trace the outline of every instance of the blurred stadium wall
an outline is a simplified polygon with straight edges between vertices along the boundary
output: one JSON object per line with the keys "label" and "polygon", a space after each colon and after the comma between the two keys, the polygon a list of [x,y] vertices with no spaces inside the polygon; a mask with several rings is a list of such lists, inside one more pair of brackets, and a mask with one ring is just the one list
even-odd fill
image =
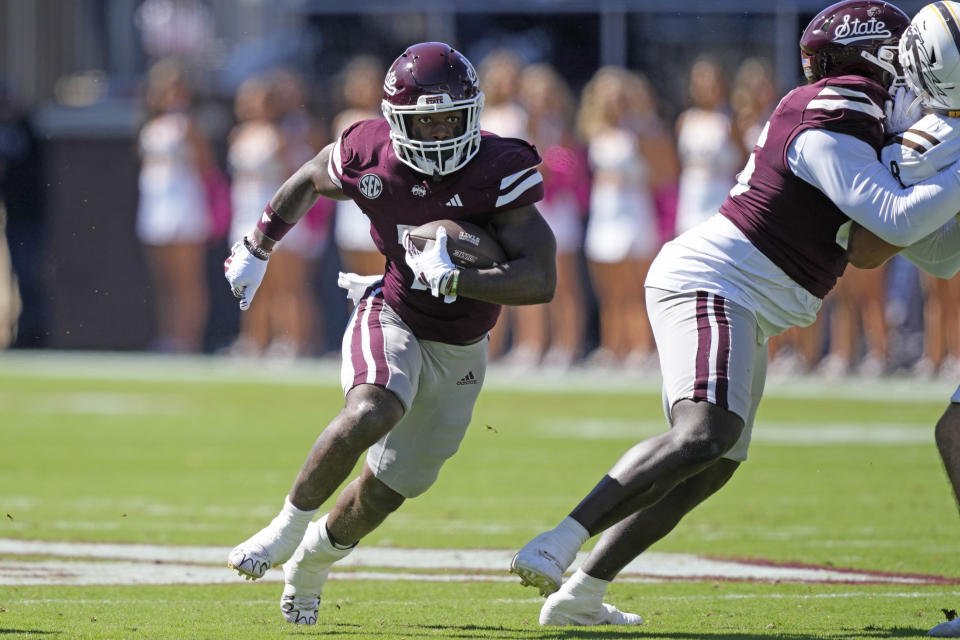
{"label": "blurred stadium wall", "polygon": [[[403,0],[0,0],[0,32],[5,34],[0,59],[4,95],[29,114],[41,141],[44,171],[44,202],[42,259],[48,324],[44,347],[92,349],[141,349],[150,341],[153,319],[147,273],[133,230],[137,193],[136,131],[142,119],[141,83],[145,69],[157,58],[174,54],[187,61],[201,94],[204,122],[223,153],[231,118],[230,103],[234,89],[248,75],[280,66],[292,67],[307,76],[317,112],[329,116],[333,77],[346,61],[357,54],[371,53],[388,63],[410,42],[441,39],[459,47],[476,63],[496,47],[512,46],[526,62],[553,62],[578,91],[599,65],[624,65],[644,72],[659,90],[665,117],[670,118],[685,105],[687,69],[696,56],[710,53],[732,70],[746,56],[769,58],[785,90],[802,81],[796,43],[805,22],[830,2],[805,0],[484,0]],[[236,328],[232,302],[221,285],[218,265],[227,248],[212,246],[210,261],[215,298],[208,346],[215,348]],[[926,2],[897,2],[910,15]]]}

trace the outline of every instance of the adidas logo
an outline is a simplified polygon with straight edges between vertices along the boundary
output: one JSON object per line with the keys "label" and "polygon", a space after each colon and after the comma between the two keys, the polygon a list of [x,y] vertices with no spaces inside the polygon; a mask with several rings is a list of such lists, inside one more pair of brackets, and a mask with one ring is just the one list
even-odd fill
{"label": "adidas logo", "polygon": [[450,200],[445,203],[445,206],[456,207],[462,207],[463,205],[461,200],[459,194],[455,194]]}
{"label": "adidas logo", "polygon": [[472,371],[464,376],[456,383],[458,386],[472,384],[477,384],[478,382],[474,375]]}

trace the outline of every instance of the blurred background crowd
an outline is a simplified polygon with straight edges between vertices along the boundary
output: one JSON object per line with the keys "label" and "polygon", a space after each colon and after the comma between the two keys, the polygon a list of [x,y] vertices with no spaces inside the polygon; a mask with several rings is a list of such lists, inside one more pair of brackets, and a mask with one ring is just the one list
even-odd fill
{"label": "blurred background crowd", "polygon": [[[491,358],[515,367],[592,367],[655,372],[658,366],[641,293],[646,270],[662,244],[717,211],[779,97],[802,81],[796,43],[803,26],[825,3],[800,0],[689,0],[672,3],[563,1],[421,2],[270,0],[0,0],[0,25],[8,44],[0,53],[0,201],[0,347],[211,353],[281,359],[320,357],[336,350],[349,308],[335,281],[338,270],[380,274],[384,261],[372,246],[365,218],[353,204],[322,200],[279,246],[253,309],[240,315],[222,277],[222,260],[286,177],[354,121],[379,116],[385,67],[409,44],[430,39],[450,42],[475,63],[487,99],[480,123],[485,130],[534,142],[542,156],[546,195],[539,207],[558,240],[559,283],[555,299],[547,305],[505,309],[491,339]],[[771,373],[775,374],[947,376],[960,375],[960,284],[926,277],[897,257],[878,271],[847,270],[814,326],[779,336],[772,344]],[[901,2],[910,15],[924,3]]]}

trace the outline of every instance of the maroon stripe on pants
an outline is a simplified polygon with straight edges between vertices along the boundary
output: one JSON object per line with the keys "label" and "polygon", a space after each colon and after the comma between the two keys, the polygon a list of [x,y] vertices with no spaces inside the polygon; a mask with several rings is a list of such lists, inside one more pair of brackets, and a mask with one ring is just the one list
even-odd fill
{"label": "maroon stripe on pants", "polygon": [[693,398],[697,400],[708,400],[708,387],[710,368],[711,332],[708,301],[708,293],[698,290],[696,308],[698,346],[696,355],[694,393]]}
{"label": "maroon stripe on pants", "polygon": [[385,341],[382,328],[383,298],[381,294],[373,299],[372,308],[368,325],[371,351],[374,359],[376,371],[374,385],[386,386],[389,379],[389,368],[387,364],[385,350]]}
{"label": "maroon stripe on pants", "polygon": [[[366,323],[370,340],[369,347],[375,369],[373,384],[384,386],[388,383],[389,375],[389,369],[386,362],[385,345],[381,323],[381,316],[383,308],[382,288],[368,292],[357,307],[353,326],[351,342],[351,363],[354,371],[353,386],[368,383],[369,366],[363,352],[363,345],[362,328]],[[368,318],[367,310],[371,311]]]}
{"label": "maroon stripe on pants", "polygon": [[360,384],[365,383],[367,374],[366,367],[366,363],[362,349],[362,325],[363,316],[369,304],[369,296],[362,298],[356,309],[355,309],[351,342],[351,363],[354,371],[353,386]]}
{"label": "maroon stripe on pants", "polygon": [[725,312],[725,300],[722,296],[714,295],[714,312],[718,329],[718,350],[716,366],[716,405],[728,410],[729,363],[730,355],[730,339],[731,333],[729,321]]}

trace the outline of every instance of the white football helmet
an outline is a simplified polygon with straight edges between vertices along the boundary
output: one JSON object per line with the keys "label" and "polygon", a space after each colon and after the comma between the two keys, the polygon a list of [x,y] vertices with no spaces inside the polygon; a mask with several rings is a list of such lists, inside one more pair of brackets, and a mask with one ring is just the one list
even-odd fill
{"label": "white football helmet", "polygon": [[926,109],[953,111],[960,110],[960,2],[938,1],[927,5],[918,12],[899,41],[899,60],[902,66],[907,84],[917,95]]}
{"label": "white football helmet", "polygon": [[[427,42],[411,46],[391,65],[385,78],[382,111],[390,126],[394,151],[399,159],[414,170],[434,177],[450,174],[460,169],[476,155],[480,147],[481,133],[479,118],[484,100],[474,68],[467,58],[444,43]],[[425,141],[410,137],[408,116],[463,110],[465,114],[464,130],[461,135],[442,141]]]}

